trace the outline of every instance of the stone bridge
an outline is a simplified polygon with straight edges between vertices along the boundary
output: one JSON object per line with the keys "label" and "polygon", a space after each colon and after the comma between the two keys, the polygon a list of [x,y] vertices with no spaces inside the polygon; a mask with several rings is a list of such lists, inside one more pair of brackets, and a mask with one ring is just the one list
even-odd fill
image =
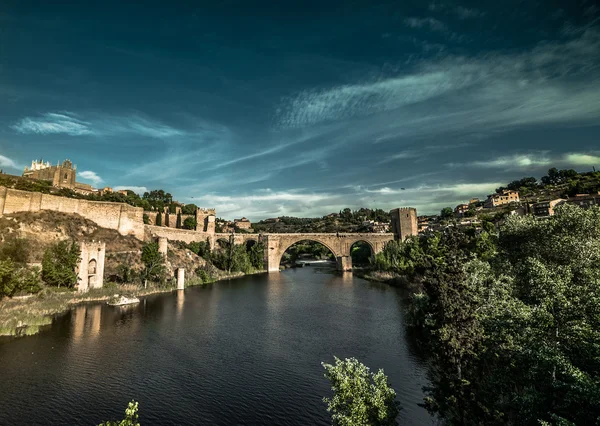
{"label": "stone bridge", "polygon": [[281,259],[285,251],[294,244],[306,240],[319,242],[329,249],[336,258],[338,270],[345,271],[352,271],[351,249],[356,242],[365,242],[370,246],[372,255],[381,252],[388,241],[397,240],[402,240],[411,235],[417,235],[417,223],[416,208],[401,208],[390,211],[393,233],[271,233],[259,234],[202,232],[145,225],[145,238],[158,239],[160,251],[166,255],[168,240],[176,240],[188,243],[193,242],[208,241],[213,249],[219,240],[241,244],[251,241],[261,242],[265,244],[264,263],[265,269],[269,272],[278,272]]}
{"label": "stone bridge", "polygon": [[265,246],[265,269],[269,272],[278,272],[281,259],[285,251],[294,244],[304,240],[314,241],[322,244],[330,250],[337,260],[337,269],[343,271],[352,271],[351,248],[356,242],[365,242],[370,246],[372,255],[381,252],[388,241],[394,240],[394,233],[280,233],[258,234],[221,234],[215,233],[215,241],[233,239],[233,244],[242,244],[250,241],[263,242]]}

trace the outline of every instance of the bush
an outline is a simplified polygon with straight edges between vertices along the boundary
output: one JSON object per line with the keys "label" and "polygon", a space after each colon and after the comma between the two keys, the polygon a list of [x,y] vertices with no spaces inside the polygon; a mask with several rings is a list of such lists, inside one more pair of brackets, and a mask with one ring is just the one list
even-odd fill
{"label": "bush", "polygon": [[47,285],[59,287],[64,286],[71,288],[77,284],[78,278],[75,270],[80,260],[80,248],[76,242],[61,241],[46,249],[42,262],[42,279]]}
{"label": "bush", "polygon": [[143,216],[143,223],[146,224],[150,224],[150,220],[148,215],[144,213]]}
{"label": "bush", "polygon": [[17,267],[13,261],[9,259],[5,260],[0,260],[0,298],[6,296],[11,297],[20,293],[36,293],[40,291],[42,287],[40,277],[39,268],[34,268],[30,269],[25,267]]}
{"label": "bush", "polygon": [[18,238],[10,241],[5,241],[0,249],[0,259],[3,260],[11,259],[14,263],[21,264],[26,264],[29,260],[29,256],[30,252],[28,239],[25,239]]}
{"label": "bush", "polygon": [[186,229],[192,230],[196,229],[197,224],[196,219],[192,217],[187,217],[183,222],[183,228]]}
{"label": "bush", "polygon": [[374,375],[367,367],[354,358],[347,359],[343,361],[335,357],[335,365],[321,363],[326,370],[325,377],[330,381],[334,394],[332,398],[323,398],[328,405],[327,410],[332,413],[332,424],[341,426],[364,425],[396,425],[396,419],[399,413],[399,403],[395,401],[396,393],[389,385],[387,377],[381,369]]}

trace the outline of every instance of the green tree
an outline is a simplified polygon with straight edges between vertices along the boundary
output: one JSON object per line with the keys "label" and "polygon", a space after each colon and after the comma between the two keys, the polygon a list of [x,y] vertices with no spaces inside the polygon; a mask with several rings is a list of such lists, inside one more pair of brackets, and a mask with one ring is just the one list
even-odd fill
{"label": "green tree", "polygon": [[45,283],[51,286],[61,287],[62,286],[73,287],[78,283],[78,278],[75,272],[77,266],[80,260],[80,246],[74,241],[70,243],[65,240],[56,243],[47,248],[44,253],[42,261],[42,278]]}
{"label": "green tree", "polygon": [[197,225],[196,219],[193,217],[187,217],[183,222],[183,227],[184,229],[195,230]]}
{"label": "green tree", "polygon": [[162,214],[160,211],[158,214],[157,212],[155,223],[156,226],[162,226]]}
{"label": "green tree", "polygon": [[250,247],[248,254],[252,267],[257,270],[262,270],[264,267],[264,251],[265,247],[263,242],[258,242]]}
{"label": "green tree", "polygon": [[149,216],[145,213],[143,215],[143,223],[146,224],[150,224],[150,220]]}
{"label": "green tree", "polygon": [[322,399],[328,404],[328,412],[332,413],[332,424],[338,426],[360,426],[395,425],[400,408],[399,403],[395,401],[396,393],[390,386],[386,375],[381,369],[375,374],[371,373],[369,368],[354,358],[341,360],[334,356],[335,361],[334,365],[322,363],[326,371],[325,376],[330,382],[334,397]]}
{"label": "green tree", "polygon": [[440,214],[440,218],[443,219],[450,219],[454,217],[453,209],[450,207],[445,207],[441,210]]}
{"label": "green tree", "polygon": [[166,273],[165,260],[163,254],[158,251],[158,243],[152,242],[144,245],[142,249],[142,254],[141,259],[144,264],[141,274],[141,277],[145,288],[147,287],[148,281],[160,283],[163,283],[166,278]]}
{"label": "green tree", "polygon": [[139,419],[138,411],[139,405],[137,401],[130,401],[128,406],[125,410],[125,418],[120,421],[109,421],[99,424],[99,426],[140,426]]}
{"label": "green tree", "polygon": [[191,204],[187,204],[182,207],[182,213],[186,215],[195,215],[197,211],[198,207],[196,204],[190,203]]}

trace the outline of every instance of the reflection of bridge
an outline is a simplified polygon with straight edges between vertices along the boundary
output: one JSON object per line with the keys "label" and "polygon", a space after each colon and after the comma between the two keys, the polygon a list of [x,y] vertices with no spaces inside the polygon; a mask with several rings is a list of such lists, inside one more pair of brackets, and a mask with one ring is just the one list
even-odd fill
{"label": "reflection of bridge", "polygon": [[352,246],[358,242],[364,242],[368,244],[373,255],[383,250],[385,244],[389,241],[394,240],[394,233],[311,233],[255,234],[216,234],[215,236],[215,241],[233,239],[233,244],[242,244],[250,241],[263,242],[265,246],[265,269],[269,272],[275,272],[279,271],[280,260],[286,250],[296,243],[307,240],[314,241],[322,244],[330,250],[337,260],[337,264],[338,270],[347,271],[352,270],[351,251]]}
{"label": "reflection of bridge", "polygon": [[345,271],[352,271],[351,249],[356,242],[364,242],[368,244],[373,255],[382,251],[386,243],[395,239],[403,239],[410,235],[417,235],[417,227],[416,208],[400,208],[391,211],[393,233],[275,233],[261,234],[201,232],[184,230],[146,225],[146,231],[148,235],[159,240],[159,250],[166,255],[168,240],[177,240],[189,243],[193,242],[208,241],[213,249],[219,239],[235,244],[244,244],[252,241],[264,243],[265,247],[264,261],[265,269],[269,272],[278,272],[281,258],[286,250],[296,243],[307,240],[320,243],[329,249],[336,258],[338,270]]}

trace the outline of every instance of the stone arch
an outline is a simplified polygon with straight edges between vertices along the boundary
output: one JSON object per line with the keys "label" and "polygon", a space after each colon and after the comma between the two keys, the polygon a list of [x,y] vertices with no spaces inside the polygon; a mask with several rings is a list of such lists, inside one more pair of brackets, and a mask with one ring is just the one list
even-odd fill
{"label": "stone arch", "polygon": [[322,245],[330,251],[336,259],[339,257],[338,251],[332,248],[331,245],[317,237],[304,236],[296,238],[282,241],[278,251],[275,255],[275,258],[277,262],[277,269],[281,263],[281,260],[285,252],[295,244],[303,241],[307,241],[316,242]]}
{"label": "stone arch", "polygon": [[244,244],[246,248],[247,252],[249,250],[255,245],[259,242],[257,238],[249,238],[244,240]]}
{"label": "stone arch", "polygon": [[218,249],[228,247],[228,246],[230,243],[229,239],[222,237],[221,238],[217,238],[215,241],[215,249]]}
{"label": "stone arch", "polygon": [[376,253],[376,249],[374,245],[371,241],[369,241],[366,239],[356,239],[356,240],[350,243],[349,244],[349,250],[348,254],[350,257],[353,263],[354,263],[354,258],[353,260],[352,253],[353,247],[358,244],[365,244],[368,248],[369,246],[370,254],[370,259],[374,259]]}
{"label": "stone arch", "polygon": [[376,253],[376,249],[372,242],[367,239],[364,239],[360,238],[351,242],[349,245],[350,251],[354,245],[358,243],[364,243],[368,245],[371,251],[371,255],[374,256]]}

